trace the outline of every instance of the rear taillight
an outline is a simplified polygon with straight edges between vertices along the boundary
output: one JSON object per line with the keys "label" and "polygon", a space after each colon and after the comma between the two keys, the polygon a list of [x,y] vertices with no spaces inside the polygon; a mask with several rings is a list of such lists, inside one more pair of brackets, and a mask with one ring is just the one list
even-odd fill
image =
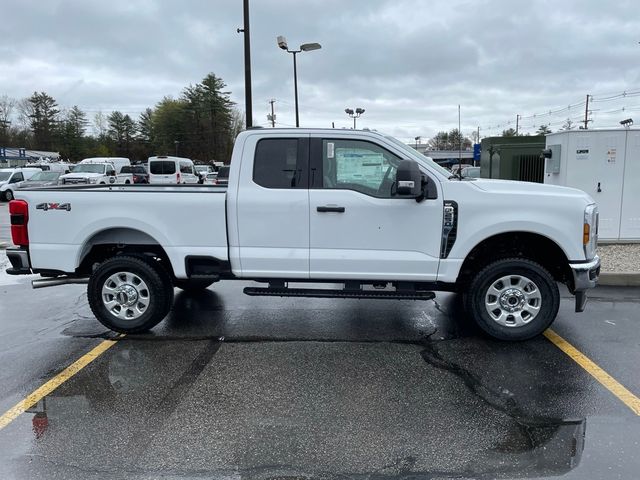
{"label": "rear taillight", "polygon": [[177,183],[180,183],[181,177],[180,178],[180,173],[178,173],[180,172],[176,173],[177,177]]}
{"label": "rear taillight", "polygon": [[26,201],[22,200],[12,200],[9,205],[12,241],[17,246],[25,247],[29,245],[28,230],[27,231],[28,217],[28,205]]}

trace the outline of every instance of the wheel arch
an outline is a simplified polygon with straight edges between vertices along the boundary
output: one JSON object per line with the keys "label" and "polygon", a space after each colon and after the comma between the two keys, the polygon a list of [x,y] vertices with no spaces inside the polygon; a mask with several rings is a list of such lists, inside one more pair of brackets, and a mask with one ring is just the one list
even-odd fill
{"label": "wheel arch", "polygon": [[76,273],[81,274],[91,274],[95,264],[100,263],[108,258],[120,255],[146,256],[156,258],[173,278],[174,274],[170,260],[165,250],[154,237],[143,231],[128,227],[116,227],[101,230],[95,233],[85,241],[78,254]]}
{"label": "wheel arch", "polygon": [[499,259],[512,257],[529,259],[543,266],[553,277],[557,281],[568,284],[573,280],[568,258],[564,251],[555,241],[544,235],[537,233],[522,231],[512,231],[493,235],[479,242],[467,255],[460,269],[456,283],[461,287],[467,286],[473,275],[489,263]]}

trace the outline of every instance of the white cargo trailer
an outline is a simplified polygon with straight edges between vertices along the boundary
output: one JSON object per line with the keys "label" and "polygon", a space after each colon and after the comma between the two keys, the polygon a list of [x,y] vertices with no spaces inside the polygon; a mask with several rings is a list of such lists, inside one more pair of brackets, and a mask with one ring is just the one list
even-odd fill
{"label": "white cargo trailer", "polygon": [[599,209],[599,239],[611,241],[640,241],[640,129],[631,129],[619,128],[598,130],[574,130],[557,132],[546,136],[546,154],[544,183],[578,188],[589,194],[597,202]]}

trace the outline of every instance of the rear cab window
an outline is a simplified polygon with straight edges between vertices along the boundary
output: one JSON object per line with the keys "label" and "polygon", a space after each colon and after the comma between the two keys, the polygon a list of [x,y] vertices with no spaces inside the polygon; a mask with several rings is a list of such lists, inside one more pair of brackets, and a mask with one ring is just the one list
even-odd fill
{"label": "rear cab window", "polygon": [[307,188],[308,184],[308,138],[269,138],[259,140],[256,147],[253,169],[253,180],[256,184],[266,188],[280,189]]}

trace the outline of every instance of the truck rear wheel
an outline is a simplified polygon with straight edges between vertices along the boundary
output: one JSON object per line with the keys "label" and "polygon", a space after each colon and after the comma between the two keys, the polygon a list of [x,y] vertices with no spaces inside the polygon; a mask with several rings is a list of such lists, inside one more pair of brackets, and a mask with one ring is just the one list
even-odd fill
{"label": "truck rear wheel", "polygon": [[117,256],[104,261],[91,275],[88,285],[88,300],[93,313],[102,324],[111,330],[122,333],[138,333],[146,331],[157,325],[169,313],[173,300],[173,288],[170,277],[162,267],[140,257],[124,256]]}
{"label": "truck rear wheel", "polygon": [[529,260],[512,258],[499,260],[488,265],[474,276],[470,284],[465,299],[465,309],[483,331],[492,337],[502,340],[519,341],[529,339],[542,333],[555,319],[559,308],[560,298],[558,286],[552,276],[541,265]]}
{"label": "truck rear wheel", "polygon": [[175,286],[185,291],[197,291],[204,290],[215,282],[211,280],[195,279],[175,279]]}

